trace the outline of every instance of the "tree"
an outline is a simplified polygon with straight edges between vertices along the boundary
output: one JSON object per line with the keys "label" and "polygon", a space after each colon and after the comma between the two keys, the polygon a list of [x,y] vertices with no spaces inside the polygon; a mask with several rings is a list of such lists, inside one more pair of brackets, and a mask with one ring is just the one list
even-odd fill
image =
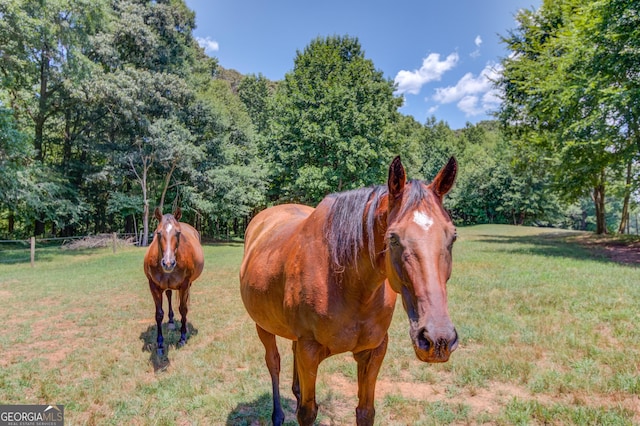
{"label": "tree", "polygon": [[88,62],[85,56],[90,38],[103,24],[106,3],[102,1],[60,0],[22,0],[24,1],[4,2],[0,5],[0,14],[3,18],[0,22],[0,43],[2,50],[0,57],[0,66],[3,88],[9,93],[11,106],[16,112],[20,120],[28,120],[32,121],[33,141],[37,160],[42,161],[47,155],[45,140],[45,124],[64,109],[68,88],[85,76],[85,68]]}
{"label": "tree", "polygon": [[17,129],[12,112],[8,109],[4,108],[0,108],[0,211],[5,211],[8,213],[7,218],[7,229],[9,234],[13,234],[15,229],[15,217],[18,212],[17,204],[21,201],[20,193],[25,190],[25,183],[32,179],[25,179],[24,172],[29,169],[29,159],[33,156],[32,149],[26,136]]}
{"label": "tree", "polygon": [[455,132],[457,136],[447,144],[454,147],[460,166],[458,178],[447,205],[455,219],[465,224],[488,223],[506,223],[515,225],[532,224],[555,224],[559,218],[560,206],[558,200],[549,189],[549,175],[534,151],[525,149],[529,147],[510,143],[497,122],[485,121],[475,125],[467,124],[464,129]]}
{"label": "tree", "polygon": [[0,3],[0,83],[21,131],[29,137],[34,148],[33,155],[41,169],[30,177],[40,176],[45,181],[32,183],[39,188],[48,188],[42,194],[55,193],[56,197],[65,196],[66,200],[54,199],[56,207],[52,209],[41,203],[34,212],[35,234],[44,233],[44,219],[48,218],[57,223],[65,222],[65,218],[76,220],[82,204],[73,185],[69,185],[64,174],[64,157],[69,151],[68,147],[74,136],[69,125],[77,102],[72,93],[86,81],[92,70],[91,62],[87,56],[91,38],[106,24],[107,9],[105,1],[61,0],[22,0]]}
{"label": "tree", "polygon": [[[143,204],[142,211],[143,244],[147,243],[150,203],[164,204],[168,191],[194,179],[194,166],[203,156],[202,141],[192,131],[192,115],[198,107],[196,91],[209,81],[216,62],[205,59],[193,38],[194,14],[180,1],[163,2],[120,0],[114,3],[115,20],[111,29],[98,35],[95,40],[94,59],[103,66],[104,74],[92,82],[92,105],[99,118],[94,126],[102,145],[112,154],[112,159],[119,168],[121,185],[128,192],[132,187],[126,183],[132,178],[139,186]],[[121,189],[112,192],[117,200],[123,200]],[[111,203],[112,207],[121,203]]]}
{"label": "tree", "polygon": [[212,234],[221,235],[228,235],[228,228],[231,223],[237,236],[241,229],[239,221],[246,221],[257,207],[264,206],[267,183],[265,164],[258,151],[258,139],[249,114],[241,100],[233,94],[231,86],[226,80],[213,80],[207,89],[200,94],[200,113],[194,116],[198,124],[197,133],[202,136],[205,159],[198,166],[199,177],[194,183],[194,187],[190,196],[195,206],[214,221]]}
{"label": "tree", "polygon": [[638,30],[632,25],[638,22],[638,5],[634,2],[611,0],[590,1],[578,0],[564,0],[560,2],[545,1],[538,12],[524,11],[518,15],[519,28],[503,40],[514,54],[503,60],[504,71],[500,84],[504,91],[504,101],[500,113],[502,121],[516,128],[521,139],[528,138],[531,143],[537,145],[549,160],[547,165],[554,171],[556,186],[568,201],[575,201],[590,190],[596,211],[597,233],[606,233],[605,199],[607,182],[611,179],[611,172],[627,166],[630,157],[629,144],[637,141],[638,103],[638,60],[631,52],[638,46]]}
{"label": "tree", "polygon": [[263,75],[259,74],[258,76],[252,75],[243,76],[238,88],[238,96],[245,106],[250,117],[258,133],[264,135],[267,131],[271,114],[269,110],[269,99],[272,95],[273,89],[270,89],[269,82]]}
{"label": "tree", "polygon": [[334,36],[314,39],[302,52],[298,51],[294,63],[294,68],[279,86],[273,101],[273,115],[269,137],[264,148],[273,168],[272,178],[274,186],[271,198],[316,203],[330,192],[349,189],[381,181],[385,175],[386,165],[392,155],[392,144],[385,136],[389,126],[398,120],[397,110],[402,100],[393,96],[394,85],[375,69],[371,60],[366,59],[357,38]]}

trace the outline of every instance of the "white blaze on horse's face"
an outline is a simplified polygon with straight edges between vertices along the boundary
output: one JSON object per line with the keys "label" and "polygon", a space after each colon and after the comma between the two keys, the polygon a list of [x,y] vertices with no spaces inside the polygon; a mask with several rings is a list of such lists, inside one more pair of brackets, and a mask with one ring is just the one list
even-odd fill
{"label": "white blaze on horse's face", "polygon": [[171,223],[167,223],[164,227],[163,232],[159,235],[160,241],[160,245],[162,254],[161,265],[165,273],[169,273],[173,271],[177,263],[175,254],[178,245],[180,234],[178,229],[173,233],[174,227]]}
{"label": "white blaze on horse's face", "polygon": [[433,219],[425,213],[421,211],[415,211],[413,217],[413,221],[426,231],[428,231],[431,226],[433,223]]}

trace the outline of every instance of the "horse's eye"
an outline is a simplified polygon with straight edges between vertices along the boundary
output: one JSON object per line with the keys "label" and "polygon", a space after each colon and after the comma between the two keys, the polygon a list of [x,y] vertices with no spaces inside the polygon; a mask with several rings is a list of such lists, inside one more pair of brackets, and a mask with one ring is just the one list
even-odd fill
{"label": "horse's eye", "polygon": [[395,234],[391,234],[389,238],[389,244],[394,247],[396,247],[400,245],[399,237]]}

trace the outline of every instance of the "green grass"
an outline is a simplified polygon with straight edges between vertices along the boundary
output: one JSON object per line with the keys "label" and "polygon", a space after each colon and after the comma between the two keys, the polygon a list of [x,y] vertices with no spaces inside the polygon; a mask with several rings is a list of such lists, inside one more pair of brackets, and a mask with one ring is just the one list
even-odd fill
{"label": "green grass", "polygon": [[[376,425],[519,424],[640,424],[640,284],[640,269],[614,263],[573,242],[574,233],[510,226],[478,226],[459,229],[460,237],[454,248],[454,270],[449,285],[449,308],[462,342],[448,363],[432,365],[417,362],[409,341],[407,318],[399,302],[390,331],[390,344],[377,386]],[[270,382],[263,358],[263,349],[239,298],[237,273],[242,254],[241,244],[205,246],[206,269],[192,290],[189,318],[192,333],[185,348],[175,349],[180,332],[166,331],[168,359],[159,359],[154,355],[155,334],[154,307],[142,269],[143,249],[127,248],[113,254],[110,249],[75,252],[50,249],[37,258],[33,269],[27,260],[0,264],[0,299],[4,303],[0,351],[0,404],[65,404],[66,424],[160,425],[187,424],[269,425],[271,410]],[[349,354],[334,356],[321,364],[318,377],[319,424],[355,424],[356,386],[355,362]],[[281,388],[288,424],[295,424],[295,400],[290,392],[292,363],[289,341],[278,341],[282,358]]]}

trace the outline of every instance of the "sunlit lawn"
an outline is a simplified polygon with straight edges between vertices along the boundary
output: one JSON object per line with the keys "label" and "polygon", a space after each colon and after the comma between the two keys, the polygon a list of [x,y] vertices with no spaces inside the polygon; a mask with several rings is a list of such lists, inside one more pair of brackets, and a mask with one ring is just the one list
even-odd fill
{"label": "sunlit lawn", "polygon": [[[502,226],[479,226],[459,229],[460,237],[454,248],[454,272],[449,285],[450,311],[461,337],[461,345],[447,364],[429,365],[416,361],[408,336],[408,322],[399,304],[390,332],[389,348],[379,379],[376,404],[378,425],[459,424],[640,424],[640,269],[613,263],[566,240],[568,234],[555,230]],[[0,404],[65,404],[66,424],[270,424],[271,405],[270,382],[263,358],[263,349],[239,298],[237,277],[242,245],[207,245],[205,272],[193,287],[189,317],[191,336],[184,349],[169,346],[167,362],[154,356],[155,332],[154,309],[142,268],[144,250],[135,248],[73,252],[51,249],[31,268],[28,262],[0,263],[0,297],[4,312],[0,346]],[[334,357],[321,364],[318,380],[319,424],[355,424],[355,363],[348,353]],[[288,422],[294,424],[295,400],[290,391],[292,365],[289,341],[280,341],[282,360],[282,390]],[[168,342],[175,345],[180,332],[165,331]]]}

